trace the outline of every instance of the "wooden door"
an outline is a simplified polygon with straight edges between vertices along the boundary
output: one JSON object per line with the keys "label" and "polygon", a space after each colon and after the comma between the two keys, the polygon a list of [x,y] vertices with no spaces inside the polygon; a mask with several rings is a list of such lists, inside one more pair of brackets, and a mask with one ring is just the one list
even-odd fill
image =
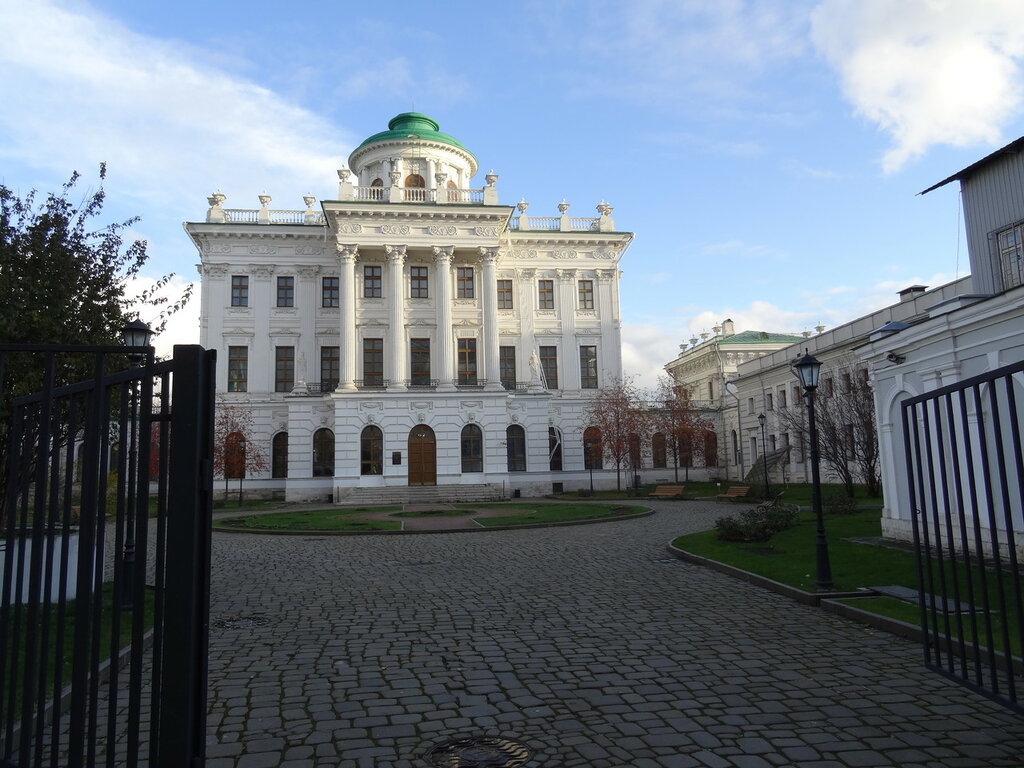
{"label": "wooden door", "polygon": [[428,427],[423,425],[418,425],[411,430],[408,441],[408,481],[410,486],[436,486],[436,444],[434,432]]}

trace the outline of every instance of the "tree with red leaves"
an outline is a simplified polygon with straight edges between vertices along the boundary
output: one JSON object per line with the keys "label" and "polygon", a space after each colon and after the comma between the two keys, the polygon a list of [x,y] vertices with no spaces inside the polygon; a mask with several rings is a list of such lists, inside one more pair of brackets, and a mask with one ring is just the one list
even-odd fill
{"label": "tree with red leaves", "polygon": [[268,466],[263,448],[256,441],[252,412],[248,409],[219,400],[216,407],[213,452],[213,467],[216,476],[223,477],[225,481],[225,501],[228,494],[228,479],[239,479],[239,500],[241,504],[241,480],[248,475],[266,471]]}
{"label": "tree with red leaves", "polygon": [[666,447],[670,449],[673,460],[675,480],[678,481],[678,470],[682,458],[686,459],[685,466],[690,467],[694,453],[702,454],[704,443],[703,435],[712,428],[711,423],[705,419],[694,409],[687,390],[669,377],[659,377],[655,401],[652,405],[651,418],[655,429],[666,436]]}
{"label": "tree with red leaves", "polygon": [[649,420],[641,391],[627,378],[599,390],[588,406],[585,417],[587,425],[600,431],[600,443],[603,455],[616,464],[617,489],[621,490],[621,468],[625,465],[637,470],[640,462],[638,443],[643,443],[649,430]]}

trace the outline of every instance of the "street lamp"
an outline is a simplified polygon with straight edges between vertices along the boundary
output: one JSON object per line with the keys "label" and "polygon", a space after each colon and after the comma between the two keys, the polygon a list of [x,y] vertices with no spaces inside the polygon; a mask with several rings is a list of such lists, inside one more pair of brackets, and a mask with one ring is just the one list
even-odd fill
{"label": "street lamp", "polygon": [[818,438],[814,406],[815,402],[815,392],[818,387],[821,363],[805,349],[805,354],[795,359],[791,366],[805,392],[808,409],[808,415],[812,476],[812,506],[816,517],[817,529],[817,587],[819,591],[827,591],[833,589],[833,583],[829,559],[828,546],[824,525],[821,494]]}
{"label": "street lamp", "polygon": [[238,504],[241,508],[243,501],[243,481],[245,473],[246,457],[246,440],[244,436],[240,436],[237,442],[239,477],[239,485]]}
{"label": "street lamp", "polygon": [[764,480],[765,498],[768,499],[770,494],[767,458],[767,445],[765,433],[766,417],[764,413],[760,413],[757,418],[760,425],[762,438],[762,448],[763,464]]}
{"label": "street lamp", "polygon": [[[135,520],[137,500],[137,442],[137,422],[136,415],[138,378],[132,378],[127,385],[129,389],[128,406],[129,444],[124,548],[121,560],[122,587],[120,605],[122,609],[129,610],[133,608],[135,555]],[[122,329],[121,336],[132,368],[140,367],[147,352],[151,351],[150,341],[155,332],[144,322],[137,319],[127,323]]]}

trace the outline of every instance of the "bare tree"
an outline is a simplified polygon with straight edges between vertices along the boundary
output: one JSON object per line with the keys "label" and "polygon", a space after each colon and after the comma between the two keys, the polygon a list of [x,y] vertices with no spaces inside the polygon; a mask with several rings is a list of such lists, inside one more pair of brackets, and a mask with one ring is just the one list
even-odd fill
{"label": "bare tree", "polygon": [[[848,359],[840,359],[830,366],[823,367],[815,401],[820,456],[841,481],[848,496],[854,496],[854,484],[859,478],[870,496],[880,495],[879,449],[875,418],[874,399],[865,369]],[[809,428],[802,407],[778,410],[780,422],[801,435],[805,445],[809,445]]]}
{"label": "bare tree", "polygon": [[678,481],[678,470],[681,465],[688,467],[692,465],[693,455],[703,455],[704,441],[702,437],[707,430],[711,428],[711,424],[694,409],[687,390],[670,377],[659,377],[655,398],[651,405],[652,428],[666,436],[666,447],[671,453],[674,471],[674,479]]}
{"label": "bare tree", "polygon": [[621,490],[621,470],[624,465],[635,470],[639,468],[640,452],[637,448],[637,440],[643,440],[648,431],[648,415],[643,406],[643,399],[640,392],[630,379],[626,378],[608,387],[600,389],[588,405],[585,417],[588,425],[599,430],[603,455],[616,464],[617,489]]}

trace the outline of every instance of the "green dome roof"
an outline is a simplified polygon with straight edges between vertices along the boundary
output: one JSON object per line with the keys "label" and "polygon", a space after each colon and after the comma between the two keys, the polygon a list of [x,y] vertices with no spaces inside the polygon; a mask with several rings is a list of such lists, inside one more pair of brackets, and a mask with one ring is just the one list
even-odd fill
{"label": "green dome roof", "polygon": [[463,150],[475,158],[457,139],[439,131],[439,124],[427,115],[415,112],[408,112],[397,115],[389,121],[388,126],[389,130],[372,135],[361,143],[357,149],[375,143],[408,139],[438,142],[448,144]]}

